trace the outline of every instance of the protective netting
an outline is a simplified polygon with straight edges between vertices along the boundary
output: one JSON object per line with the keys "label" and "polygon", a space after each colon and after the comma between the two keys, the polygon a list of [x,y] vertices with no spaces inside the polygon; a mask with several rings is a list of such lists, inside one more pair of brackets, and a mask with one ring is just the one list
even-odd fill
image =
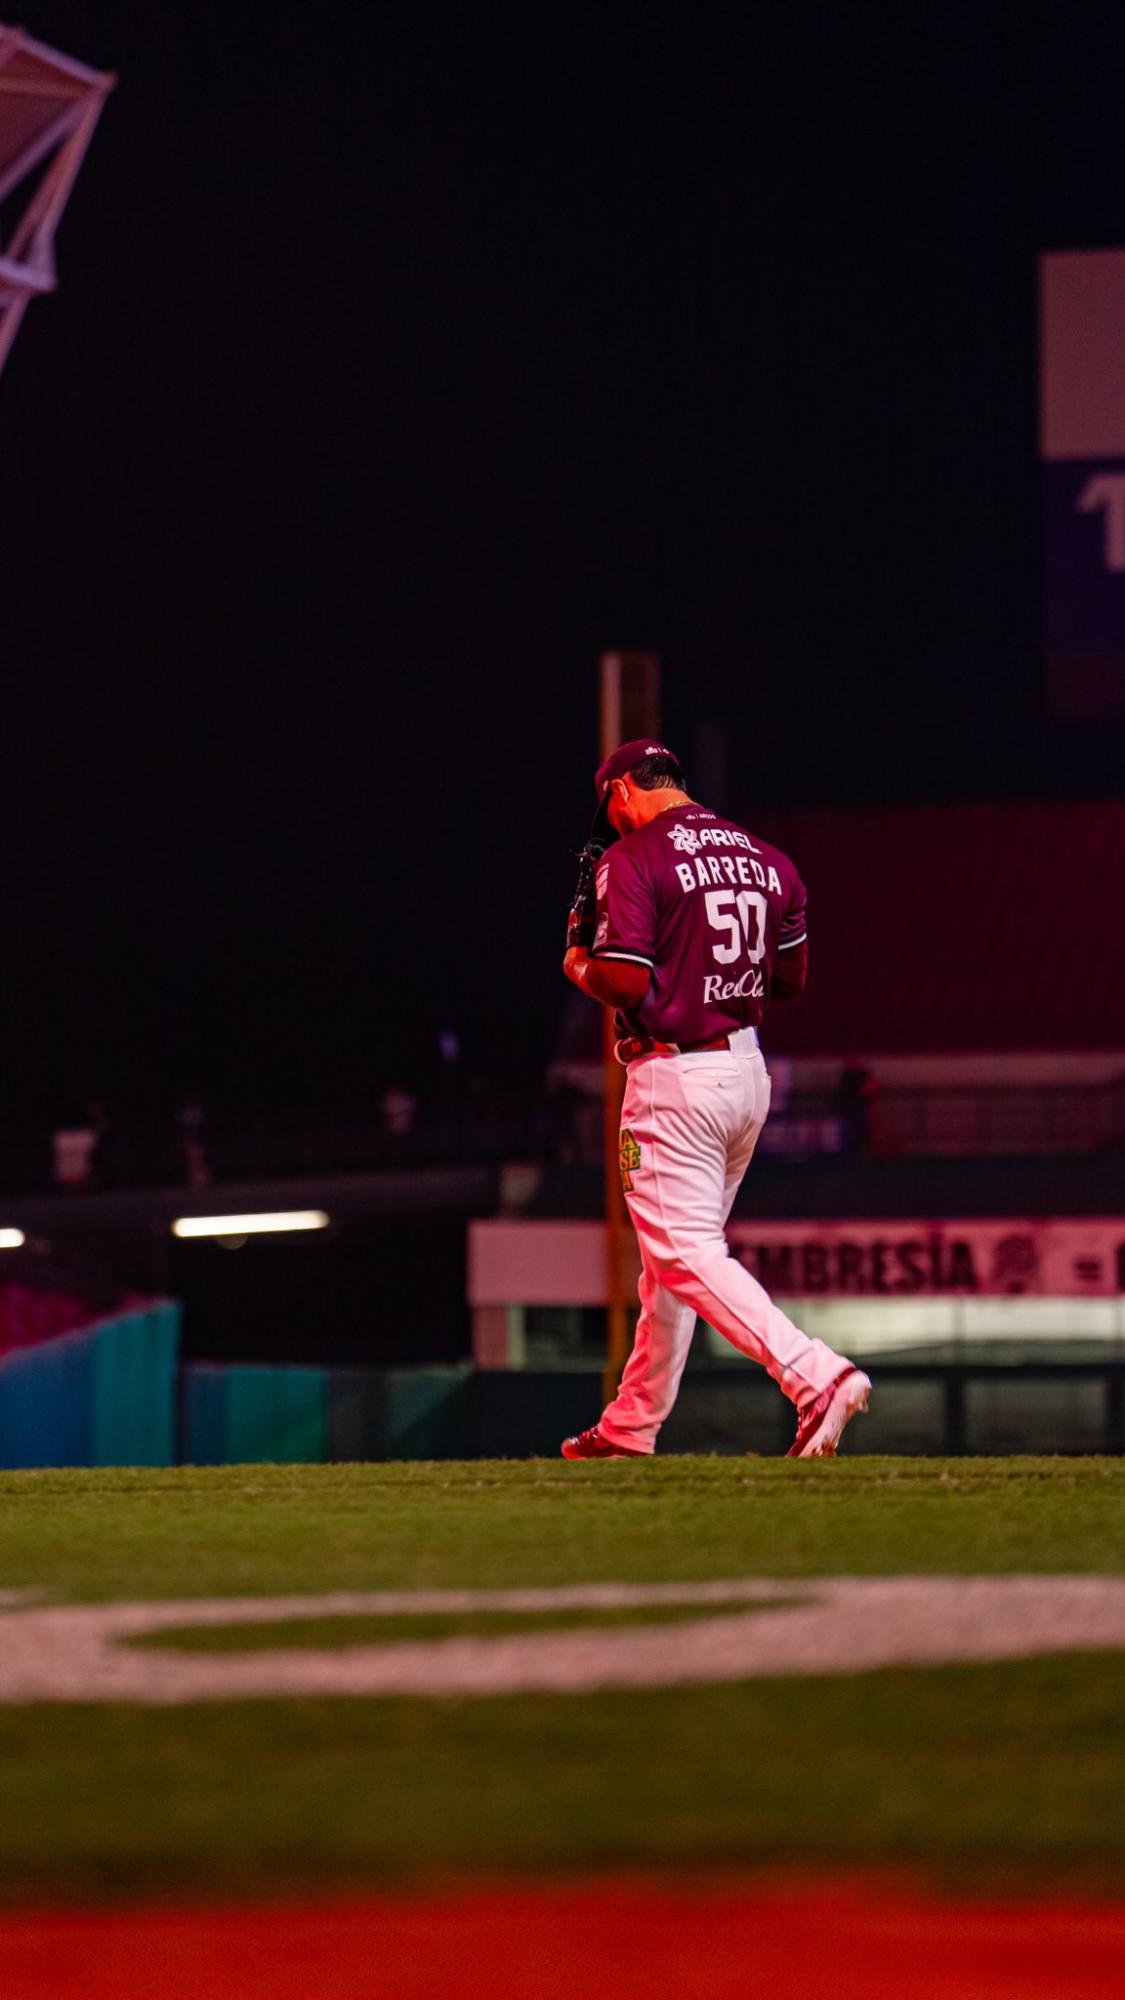
{"label": "protective netting", "polygon": [[0,369],[4,363],[29,299],[54,287],[54,241],[56,231],[105,99],[115,80],[33,40],[23,30],[0,25]]}

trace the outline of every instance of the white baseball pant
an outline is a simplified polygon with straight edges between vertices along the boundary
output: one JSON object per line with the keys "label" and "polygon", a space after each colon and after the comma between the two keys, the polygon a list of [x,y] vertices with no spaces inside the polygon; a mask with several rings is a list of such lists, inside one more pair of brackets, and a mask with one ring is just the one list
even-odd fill
{"label": "white baseball pant", "polygon": [[723,1228],[769,1111],[770,1081],[753,1029],[733,1034],[731,1050],[639,1059],[629,1066],[621,1124],[639,1148],[639,1164],[629,1171],[626,1199],[641,1250],[640,1311],[633,1348],[618,1393],[599,1421],[602,1435],[629,1450],[652,1453],[659,1429],[673,1407],[699,1313],[740,1351],[762,1365],[799,1409],[815,1398],[850,1363],[819,1340],[808,1338],[772,1301],[764,1288],[729,1251]]}

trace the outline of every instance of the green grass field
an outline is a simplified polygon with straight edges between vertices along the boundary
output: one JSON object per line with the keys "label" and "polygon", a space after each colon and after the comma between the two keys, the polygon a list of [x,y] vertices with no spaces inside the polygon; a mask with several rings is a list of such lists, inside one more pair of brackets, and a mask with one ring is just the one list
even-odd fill
{"label": "green grass field", "polygon": [[[514,1871],[888,1865],[964,1886],[1032,1890],[1043,1884],[1125,1895],[1125,1659],[1103,1652],[980,1665],[568,1696],[267,1699],[148,1709],[118,1704],[0,1705],[0,1894],[9,1904],[87,1898],[265,1895]],[[918,1574],[1125,1571],[1125,1463],[1107,1460],[906,1461],[859,1458],[822,1464],[674,1458],[575,1467],[554,1462],[0,1474],[0,1588],[56,1603],[335,1591]],[[144,1642],[167,1659],[169,1643],[233,1650],[430,1636],[434,1622],[370,1621],[191,1631]],[[456,1629],[484,1631],[630,1622],[587,1612],[522,1618],[479,1613]]]}

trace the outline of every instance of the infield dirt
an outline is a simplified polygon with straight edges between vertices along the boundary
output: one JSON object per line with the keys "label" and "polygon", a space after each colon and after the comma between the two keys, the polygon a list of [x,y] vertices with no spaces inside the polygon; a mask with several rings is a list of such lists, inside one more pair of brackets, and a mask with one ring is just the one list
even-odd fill
{"label": "infield dirt", "polygon": [[1101,1906],[960,1904],[847,1877],[797,1885],[685,1890],[630,1881],[517,1890],[493,1887],[473,1894],[219,1912],[155,1911],[140,1915],[76,1913],[0,1919],[0,1980],[6,2000],[43,2000],[45,1967],[56,2000],[321,2000],[566,2000],[592,1983],[624,2000],[674,1993],[678,2000],[808,2000],[809,1992],[828,1987],[837,2000],[1102,2000],[1120,1991],[1120,1967],[1125,1958],[1125,1911]]}

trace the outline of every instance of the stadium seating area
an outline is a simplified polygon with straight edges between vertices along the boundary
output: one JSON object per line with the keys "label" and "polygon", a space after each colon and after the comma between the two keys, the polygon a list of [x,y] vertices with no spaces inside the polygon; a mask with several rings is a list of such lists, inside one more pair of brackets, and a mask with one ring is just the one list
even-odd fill
{"label": "stadium seating area", "polygon": [[0,1278],[0,1358],[15,1350],[24,1349],[79,1329],[128,1306],[130,1300],[116,1288],[28,1254],[7,1253]]}

